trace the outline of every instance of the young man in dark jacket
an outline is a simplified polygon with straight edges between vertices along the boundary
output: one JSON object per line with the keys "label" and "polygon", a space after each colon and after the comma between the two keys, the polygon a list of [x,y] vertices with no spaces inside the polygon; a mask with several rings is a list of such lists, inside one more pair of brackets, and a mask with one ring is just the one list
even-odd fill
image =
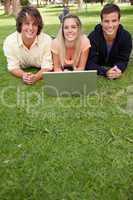
{"label": "young man in dark jacket", "polygon": [[122,72],[126,69],[129,59],[132,47],[132,41],[130,33],[126,30],[123,27],[120,23],[120,9],[117,5],[113,4],[106,4],[102,10],[101,13],[101,24],[96,25],[95,29],[89,34],[88,38],[90,39],[91,45],[90,53],[89,53],[87,62],[86,67],[87,70],[93,69],[97,70],[97,73],[110,79],[114,79],[119,78],[122,74]]}

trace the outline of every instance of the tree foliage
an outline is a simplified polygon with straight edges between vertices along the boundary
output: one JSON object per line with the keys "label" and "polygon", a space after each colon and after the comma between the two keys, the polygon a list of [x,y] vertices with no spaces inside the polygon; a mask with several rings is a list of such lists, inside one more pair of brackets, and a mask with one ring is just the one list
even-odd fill
{"label": "tree foliage", "polygon": [[22,7],[20,6],[28,5],[29,4],[29,0],[0,0],[0,1],[4,6],[4,8],[5,14],[12,15],[10,14],[16,15],[20,9]]}
{"label": "tree foliage", "polygon": [[21,5],[24,6],[30,4],[29,0],[20,0]]}

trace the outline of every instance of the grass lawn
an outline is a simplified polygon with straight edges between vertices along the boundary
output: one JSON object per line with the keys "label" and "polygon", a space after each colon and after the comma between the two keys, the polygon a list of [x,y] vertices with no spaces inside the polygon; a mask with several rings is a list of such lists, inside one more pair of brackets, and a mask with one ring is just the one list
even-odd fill
{"label": "grass lawn", "polygon": [[[111,81],[101,77],[97,77],[97,90],[95,95],[86,97],[74,97],[54,98],[45,96],[43,88],[43,80],[32,86],[24,85],[21,80],[12,76],[7,72],[5,59],[2,50],[3,41],[5,37],[15,30],[15,22],[14,18],[5,16],[1,10],[0,17],[0,117],[0,200],[99,200],[133,200],[133,57],[131,59],[127,70],[119,80]],[[69,9],[80,16],[85,33],[89,32],[99,20],[100,5],[88,5],[87,11],[84,9],[79,11],[73,6]],[[43,8],[39,8],[44,18],[44,30],[51,35],[56,35],[59,25],[58,15],[61,11],[61,7],[50,6]],[[133,7],[122,4],[122,24],[133,34]]]}

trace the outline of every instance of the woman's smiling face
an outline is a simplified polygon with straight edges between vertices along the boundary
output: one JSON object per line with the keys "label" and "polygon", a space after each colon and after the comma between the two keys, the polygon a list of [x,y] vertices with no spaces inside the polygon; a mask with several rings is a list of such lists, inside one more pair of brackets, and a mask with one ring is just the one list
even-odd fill
{"label": "woman's smiling face", "polygon": [[67,18],[67,20],[66,18],[64,22],[63,29],[64,37],[67,42],[72,42],[76,40],[78,36],[79,32],[79,28],[77,24],[75,19],[73,18]]}

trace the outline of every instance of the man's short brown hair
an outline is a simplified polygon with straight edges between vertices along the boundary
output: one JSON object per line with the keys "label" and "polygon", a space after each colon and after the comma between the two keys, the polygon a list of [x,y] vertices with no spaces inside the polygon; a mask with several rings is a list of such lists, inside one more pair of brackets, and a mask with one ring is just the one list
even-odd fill
{"label": "man's short brown hair", "polygon": [[43,23],[42,18],[39,11],[33,6],[25,6],[25,8],[24,6],[20,12],[19,11],[16,21],[16,28],[19,33],[21,33],[22,25],[22,24],[26,18],[27,16],[28,15],[34,18],[35,20],[36,25],[38,26],[38,30],[37,35],[39,35],[43,27]]}
{"label": "man's short brown hair", "polygon": [[109,14],[114,12],[118,13],[118,18],[120,19],[121,14],[119,6],[115,5],[117,4],[110,3],[108,4],[106,4],[101,11],[100,18],[101,16],[101,21],[103,19],[103,15],[105,14]]}

